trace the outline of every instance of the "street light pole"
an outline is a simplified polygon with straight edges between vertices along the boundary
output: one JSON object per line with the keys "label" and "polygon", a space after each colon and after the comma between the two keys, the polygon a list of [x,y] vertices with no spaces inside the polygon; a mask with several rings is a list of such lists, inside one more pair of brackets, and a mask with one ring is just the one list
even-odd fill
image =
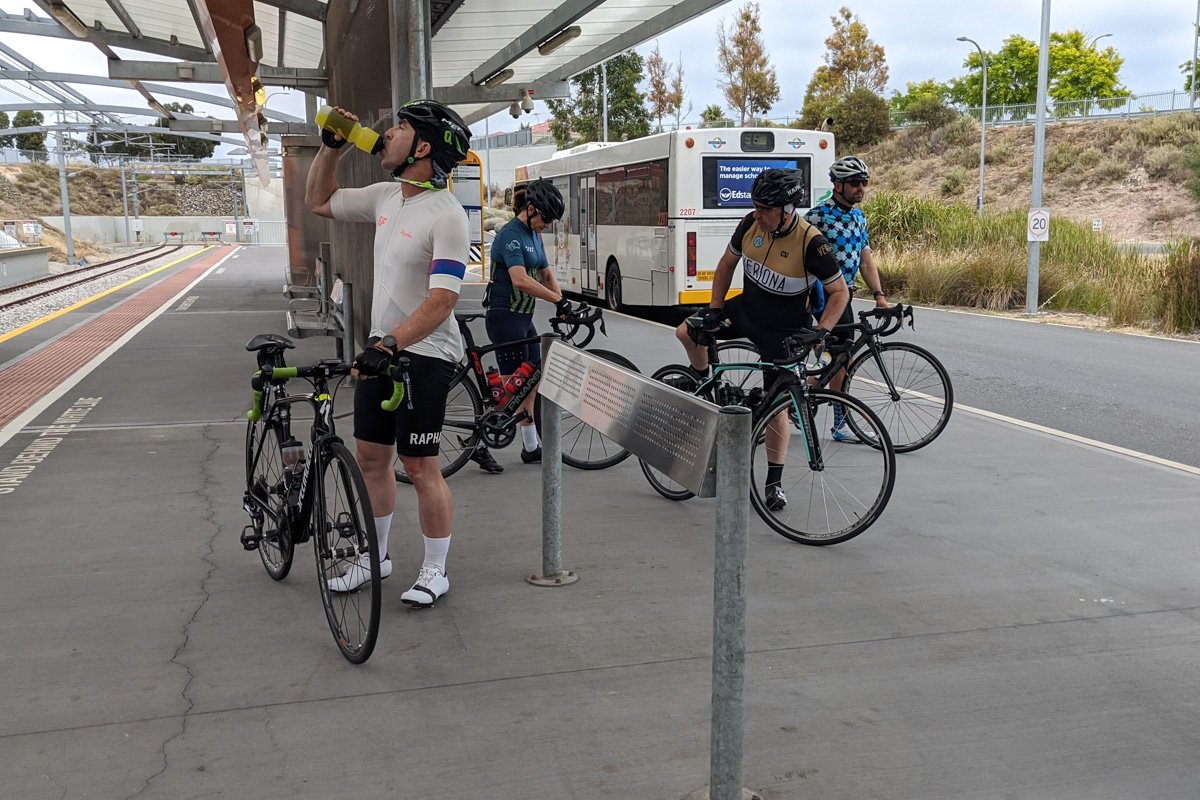
{"label": "street light pole", "polygon": [[1198,0],[1197,5],[1196,21],[1193,29],[1194,41],[1190,86],[1191,86],[1190,107],[1194,114],[1195,108],[1196,84],[1197,62],[1198,49],[1200,49],[1200,0]]}
{"label": "street light pole", "polygon": [[982,69],[982,91],[981,124],[980,176],[980,181],[978,203],[978,215],[981,220],[983,215],[984,195],[985,148],[986,140],[986,101],[987,79],[987,66],[986,55],[978,43],[967,37],[958,37],[958,41],[971,42],[977,49],[981,57]]}
{"label": "street light pole", "polygon": [[66,250],[68,267],[75,265],[75,255],[73,243],[65,160],[66,147],[65,140],[65,131],[58,132],[59,168],[61,198],[63,210],[64,230],[66,241]]}
{"label": "street light pole", "polygon": [[[1051,0],[1042,0],[1042,14],[1039,47],[1038,76],[1034,157],[1031,198],[1031,212],[1041,207],[1044,158],[1046,108],[1048,89],[1048,58],[1050,39],[1050,22]],[[1025,315],[1038,315],[1039,303],[1040,255],[1040,241],[1030,241],[1027,274],[1026,308]]]}
{"label": "street light pole", "polygon": [[1110,33],[1108,34],[1104,34],[1093,38],[1089,44],[1089,49],[1095,46],[1096,42],[1104,38],[1108,38],[1114,35]]}
{"label": "street light pole", "polygon": [[[603,141],[608,142],[608,111],[607,88],[607,81],[606,62],[602,62],[601,66],[602,76],[602,104],[603,126]],[[1200,0],[1198,0],[1198,4],[1200,4]]]}

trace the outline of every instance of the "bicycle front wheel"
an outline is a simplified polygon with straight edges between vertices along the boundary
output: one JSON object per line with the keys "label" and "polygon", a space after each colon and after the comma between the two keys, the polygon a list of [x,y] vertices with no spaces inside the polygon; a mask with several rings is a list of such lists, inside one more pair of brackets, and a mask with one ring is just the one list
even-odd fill
{"label": "bicycle front wheel", "polygon": [[[751,466],[751,501],[757,513],[769,526],[788,539],[809,545],[829,545],[843,542],[863,532],[879,517],[891,495],[895,474],[894,452],[883,424],[867,406],[851,396],[827,390],[792,390],[779,398],[755,425]],[[876,438],[878,448],[849,440],[837,441],[831,436],[835,404],[839,404],[864,434]],[[782,465],[776,491],[768,486],[771,465]]]}
{"label": "bicycle front wheel", "polygon": [[[562,462],[577,469],[594,470],[607,468],[622,462],[630,456],[630,452],[572,414],[564,412],[562,416]],[[632,372],[639,372],[636,365],[620,354],[604,350],[595,349],[585,351],[590,355],[611,362]],[[541,431],[541,399],[540,394],[535,401],[535,424]]]}
{"label": "bicycle front wheel", "polygon": [[[478,421],[483,413],[483,403],[471,371],[466,370],[452,383],[448,391],[439,448],[439,465],[443,477],[449,477],[464,466],[479,443]],[[412,485],[397,455],[394,459],[394,471],[397,482]]]}
{"label": "bicycle front wheel", "polygon": [[[671,478],[664,472],[639,459],[639,464],[646,478],[654,490],[664,497],[677,501],[687,500],[695,496],[693,492]],[[690,394],[695,394],[698,388],[698,382],[693,371],[682,366],[668,365],[655,372],[651,378]]]}
{"label": "bicycle front wheel", "polygon": [[283,580],[290,572],[294,554],[294,544],[291,537],[287,503],[287,489],[281,446],[286,437],[282,421],[276,413],[267,418],[248,423],[246,439],[247,498],[260,558],[267,573],[276,581]]}
{"label": "bicycle front wheel", "polygon": [[[341,653],[350,663],[361,664],[369,658],[376,644],[380,614],[380,559],[373,516],[363,477],[354,458],[341,442],[335,441],[328,444],[323,455],[313,512],[315,555],[321,596],[330,628]],[[329,582],[357,571],[362,582],[353,592],[336,593],[330,589]]]}
{"label": "bicycle front wheel", "polygon": [[[888,432],[896,452],[901,453],[916,450],[932,442],[946,427],[953,408],[953,390],[949,376],[942,364],[929,352],[918,346],[903,342],[879,344],[879,359],[868,349],[862,350],[848,368],[843,390],[861,400],[877,414]],[[891,396],[883,370],[892,381],[897,396]]]}

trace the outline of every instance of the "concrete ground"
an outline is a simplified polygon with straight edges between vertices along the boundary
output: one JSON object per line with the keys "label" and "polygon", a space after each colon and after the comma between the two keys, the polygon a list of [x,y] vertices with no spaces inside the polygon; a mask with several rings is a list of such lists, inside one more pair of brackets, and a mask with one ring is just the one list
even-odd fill
{"label": "concrete ground", "polygon": [[[497,454],[507,471],[490,476],[470,466],[449,480],[457,502],[448,594],[433,610],[410,611],[398,601],[421,560],[421,543],[411,488],[401,486],[391,545],[397,573],[385,583],[382,629],[375,655],[361,668],[345,662],[330,637],[305,549],[288,579],[277,585],[240,545],[243,436],[253,358],[241,346],[257,332],[282,331],[281,250],[244,250],[194,287],[188,310],[168,310],[0,449],[0,472],[68,408],[91,410],[0,504],[0,528],[9,544],[0,590],[0,795],[17,798],[642,798],[679,799],[708,781],[714,500],[673,503],[654,494],[633,459],[603,472],[564,471],[564,565],[582,577],[567,589],[534,588],[523,579],[540,569],[540,469],[521,464],[515,446]],[[792,544],[751,516],[744,783],[770,800],[782,798],[1164,798],[1200,798],[1199,604],[1196,593],[1200,477],[960,411],[937,443],[899,458],[895,492],[881,520],[859,538],[827,549]],[[613,315],[604,346],[628,354],[645,372],[679,358],[668,330]],[[290,363],[332,355],[333,341],[301,341]]]}

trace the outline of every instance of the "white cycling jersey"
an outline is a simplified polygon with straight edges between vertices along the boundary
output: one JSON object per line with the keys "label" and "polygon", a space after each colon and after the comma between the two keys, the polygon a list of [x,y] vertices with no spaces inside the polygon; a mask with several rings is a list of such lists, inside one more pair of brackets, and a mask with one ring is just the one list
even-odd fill
{"label": "white cycling jersey", "polygon": [[[427,190],[408,198],[403,197],[403,183],[380,182],[363,188],[338,189],[330,198],[330,208],[334,219],[349,222],[370,222],[376,224],[371,317],[371,335],[383,336],[404,321],[429,297],[431,288],[440,288],[459,293],[469,257],[470,240],[467,215],[460,202],[447,191]],[[452,313],[438,328],[425,339],[407,348],[410,352],[456,362],[464,356],[464,345]]]}

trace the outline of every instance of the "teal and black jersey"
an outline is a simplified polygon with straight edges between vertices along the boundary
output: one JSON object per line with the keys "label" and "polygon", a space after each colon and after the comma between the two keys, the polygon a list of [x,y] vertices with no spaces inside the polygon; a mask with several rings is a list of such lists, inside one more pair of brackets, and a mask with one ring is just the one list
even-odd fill
{"label": "teal and black jersey", "polygon": [[523,267],[531,278],[538,281],[540,271],[549,267],[540,235],[533,233],[525,223],[515,217],[500,230],[491,246],[492,269],[489,308],[523,314],[533,314],[536,298],[518,289],[513,285],[509,271],[513,267]]}
{"label": "teal and black jersey", "polygon": [[805,216],[806,221],[817,228],[826,238],[832,247],[834,256],[844,275],[848,284],[853,288],[861,263],[861,251],[870,248],[865,217],[858,208],[842,206],[831,198],[824,203],[811,209]]}

